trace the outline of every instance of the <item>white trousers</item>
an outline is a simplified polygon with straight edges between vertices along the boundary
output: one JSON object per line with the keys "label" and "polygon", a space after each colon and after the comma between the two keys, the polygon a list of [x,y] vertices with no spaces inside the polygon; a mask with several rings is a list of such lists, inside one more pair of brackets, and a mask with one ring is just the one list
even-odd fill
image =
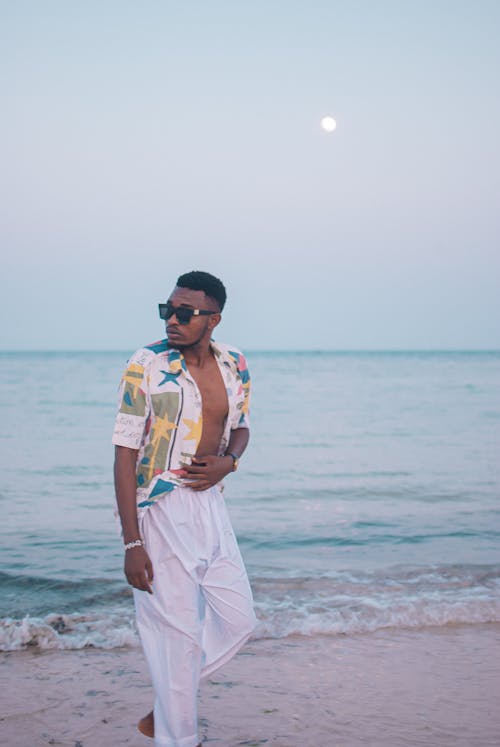
{"label": "white trousers", "polygon": [[200,678],[206,677],[232,657],[248,638],[256,624],[250,585],[222,495],[217,487],[198,493],[185,487],[179,487],[147,509],[141,518],[141,533],[153,567],[153,595],[134,589],[137,625],[149,667],[155,692],[154,716],[155,730],[155,747],[196,747],[199,742],[197,731],[197,694]]}

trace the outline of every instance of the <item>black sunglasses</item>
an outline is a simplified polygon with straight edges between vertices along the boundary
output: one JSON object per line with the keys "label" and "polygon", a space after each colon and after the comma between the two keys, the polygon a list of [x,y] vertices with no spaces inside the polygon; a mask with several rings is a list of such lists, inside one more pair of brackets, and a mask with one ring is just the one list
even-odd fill
{"label": "black sunglasses", "polygon": [[161,319],[167,320],[174,314],[175,314],[180,325],[188,325],[193,316],[210,315],[218,313],[214,311],[196,309],[184,307],[174,307],[170,302],[159,304],[159,314]]}

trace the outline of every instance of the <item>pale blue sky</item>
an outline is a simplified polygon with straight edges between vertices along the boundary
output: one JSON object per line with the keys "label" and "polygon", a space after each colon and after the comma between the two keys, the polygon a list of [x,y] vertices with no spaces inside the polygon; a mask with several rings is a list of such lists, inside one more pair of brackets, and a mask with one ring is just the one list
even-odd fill
{"label": "pale blue sky", "polygon": [[[2,150],[0,240],[3,268],[1,349],[133,349],[164,335],[155,305],[167,297],[179,273],[203,268],[221,276],[230,298],[218,338],[247,349],[331,349],[500,348],[500,123],[499,72],[500,4],[495,0],[376,1],[186,0],[146,2],[2,1],[0,15],[2,113],[0,131]],[[329,112],[338,120],[337,132],[327,136],[319,127],[320,118]]]}

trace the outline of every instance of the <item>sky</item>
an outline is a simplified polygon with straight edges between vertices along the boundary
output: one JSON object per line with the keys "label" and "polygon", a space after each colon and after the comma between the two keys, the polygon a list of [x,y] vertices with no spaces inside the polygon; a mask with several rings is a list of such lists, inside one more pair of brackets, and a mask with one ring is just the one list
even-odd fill
{"label": "sky", "polygon": [[[398,0],[285,0],[23,1],[0,0],[0,83],[2,107],[0,122],[0,246],[2,261],[0,350],[132,350],[165,336],[156,303],[167,299],[179,274],[195,268],[212,272],[225,282],[229,297],[217,338],[247,350],[500,349],[500,44],[500,4],[495,0]],[[320,119],[328,113],[337,119],[337,129],[330,135],[321,130]]]}

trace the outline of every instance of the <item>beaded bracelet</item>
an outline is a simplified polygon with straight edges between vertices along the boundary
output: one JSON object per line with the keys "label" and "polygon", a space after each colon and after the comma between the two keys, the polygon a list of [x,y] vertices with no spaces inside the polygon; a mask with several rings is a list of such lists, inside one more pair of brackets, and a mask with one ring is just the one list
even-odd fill
{"label": "beaded bracelet", "polygon": [[127,550],[144,545],[143,541],[140,539],[138,539],[125,544],[123,549]]}

